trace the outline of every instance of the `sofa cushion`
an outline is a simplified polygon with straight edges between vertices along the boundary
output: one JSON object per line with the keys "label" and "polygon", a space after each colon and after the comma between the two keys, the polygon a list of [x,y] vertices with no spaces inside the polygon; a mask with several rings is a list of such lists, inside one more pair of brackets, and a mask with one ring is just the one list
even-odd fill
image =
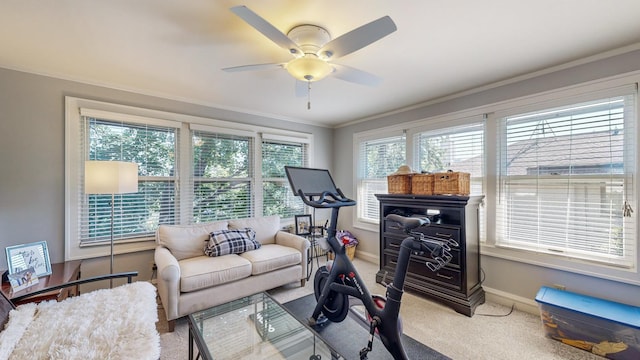
{"label": "sofa cushion", "polygon": [[301,263],[302,259],[300,251],[290,247],[274,244],[266,244],[258,249],[240,254],[241,257],[251,262],[252,266],[251,274],[256,275],[269,272],[278,269],[283,268]]}
{"label": "sofa cushion", "polygon": [[256,240],[262,244],[271,244],[275,243],[275,235],[278,231],[280,227],[280,220],[279,216],[276,215],[272,216],[240,219],[228,220],[229,229],[240,229],[249,227],[254,229],[256,233]]}
{"label": "sofa cushion", "polygon": [[260,248],[261,244],[255,240],[256,234],[254,230],[250,228],[243,228],[245,229],[221,230],[214,231],[210,234],[210,238],[207,242],[204,248],[204,253],[209,256],[218,256],[232,254],[239,254]]}
{"label": "sofa cushion", "polygon": [[181,271],[180,288],[180,292],[189,292],[218,285],[248,277],[251,273],[252,264],[248,260],[233,254],[216,257],[200,256],[186,259],[179,261],[180,271]]}
{"label": "sofa cushion", "polygon": [[226,220],[207,223],[186,225],[160,225],[157,232],[156,237],[157,243],[168,248],[177,260],[204,255],[203,247],[205,243],[209,238],[209,234],[213,231],[227,229],[228,223]]}

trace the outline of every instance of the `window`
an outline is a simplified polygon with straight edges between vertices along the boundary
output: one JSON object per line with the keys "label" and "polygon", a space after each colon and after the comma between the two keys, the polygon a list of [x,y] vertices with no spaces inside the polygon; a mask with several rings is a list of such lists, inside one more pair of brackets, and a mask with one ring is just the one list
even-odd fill
{"label": "window", "polygon": [[636,156],[636,129],[635,96],[630,94],[604,98],[504,117],[499,121],[500,147],[498,157],[498,190],[496,245],[500,246],[601,262],[630,268],[635,262],[636,241],[635,217],[626,216],[625,210],[635,197],[633,193]]}
{"label": "window", "polygon": [[[147,237],[152,236],[159,223],[172,224],[176,221],[175,197],[175,176],[176,164],[175,159],[178,129],[173,127],[146,125],[122,121],[111,121],[105,116],[99,118],[88,115],[81,117],[82,125],[88,135],[83,151],[88,160],[112,160],[138,163],[138,193],[115,195],[114,200],[114,240]],[[111,230],[111,195],[87,195],[82,198],[80,224],[80,244],[83,245],[110,240]]]}
{"label": "window", "polygon": [[450,170],[469,173],[471,185],[471,194],[483,194],[484,166],[484,126],[483,122],[456,127],[450,127],[436,130],[421,132],[414,136],[415,157],[414,171],[438,172]]}
{"label": "window", "polygon": [[[103,256],[108,253],[111,230],[111,195],[92,195],[84,193],[84,161],[89,160],[118,160],[138,163],[139,176],[138,193],[115,195],[114,239],[118,244],[119,253],[153,249],[154,235],[159,224],[180,224],[199,223],[226,219],[273,215],[286,219],[306,211],[299,197],[294,197],[284,173],[284,165],[311,166],[312,135],[132,107],[76,98],[66,97],[66,175],[65,260]],[[269,134],[261,134],[265,130],[269,130]]]}
{"label": "window", "polygon": [[301,199],[293,194],[286,177],[284,166],[307,166],[308,162],[308,145],[298,140],[288,139],[280,137],[271,136],[267,134],[263,134],[262,149],[262,169],[263,213],[265,216],[278,214],[283,217],[293,217],[297,214],[303,214],[305,211],[304,205]]}
{"label": "window", "polygon": [[374,195],[387,193],[387,176],[397,170],[399,166],[406,164],[406,147],[404,134],[389,137],[370,139],[364,139],[357,141],[358,147],[357,192],[357,220],[368,223],[379,223],[379,203]]}
{"label": "window", "polygon": [[232,135],[207,131],[207,127],[191,126],[191,140],[193,157],[192,174],[193,191],[192,210],[192,222],[198,223],[226,219],[253,217],[253,203],[252,188],[254,181],[253,166],[254,144],[255,140],[253,136]]}

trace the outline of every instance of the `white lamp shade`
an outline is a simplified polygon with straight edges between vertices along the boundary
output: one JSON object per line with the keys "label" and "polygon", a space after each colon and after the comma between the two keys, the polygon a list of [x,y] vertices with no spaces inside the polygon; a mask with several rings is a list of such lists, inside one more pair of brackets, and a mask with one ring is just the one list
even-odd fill
{"label": "white lamp shade", "polygon": [[85,194],[114,194],[133,193],[138,191],[138,164],[129,162],[113,161],[85,161]]}

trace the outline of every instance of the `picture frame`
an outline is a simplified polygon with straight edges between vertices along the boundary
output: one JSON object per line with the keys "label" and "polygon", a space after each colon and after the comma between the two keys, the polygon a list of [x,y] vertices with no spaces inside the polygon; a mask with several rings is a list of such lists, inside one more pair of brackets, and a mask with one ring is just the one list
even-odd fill
{"label": "picture frame", "polygon": [[39,282],[36,274],[35,276],[35,269],[32,267],[28,267],[30,268],[8,275],[9,281],[13,291],[16,292],[27,288]]}
{"label": "picture frame", "polygon": [[9,274],[17,273],[33,267],[36,276],[39,277],[49,275],[52,273],[48,249],[46,241],[41,241],[37,242],[6,247],[7,264],[9,269]]}
{"label": "picture frame", "polygon": [[295,215],[295,231],[296,235],[309,235],[311,232],[312,223],[312,219],[311,215],[307,214],[303,215]]}

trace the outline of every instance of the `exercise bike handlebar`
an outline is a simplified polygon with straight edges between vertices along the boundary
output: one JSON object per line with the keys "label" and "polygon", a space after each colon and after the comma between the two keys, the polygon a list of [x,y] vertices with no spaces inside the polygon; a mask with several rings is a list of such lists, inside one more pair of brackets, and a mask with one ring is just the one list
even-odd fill
{"label": "exercise bike handlebar", "polygon": [[353,206],[357,203],[355,200],[347,198],[340,189],[336,189],[337,193],[326,191],[322,192],[318,199],[314,200],[312,196],[306,196],[300,188],[297,193],[306,205],[316,208],[336,208],[346,206]]}

